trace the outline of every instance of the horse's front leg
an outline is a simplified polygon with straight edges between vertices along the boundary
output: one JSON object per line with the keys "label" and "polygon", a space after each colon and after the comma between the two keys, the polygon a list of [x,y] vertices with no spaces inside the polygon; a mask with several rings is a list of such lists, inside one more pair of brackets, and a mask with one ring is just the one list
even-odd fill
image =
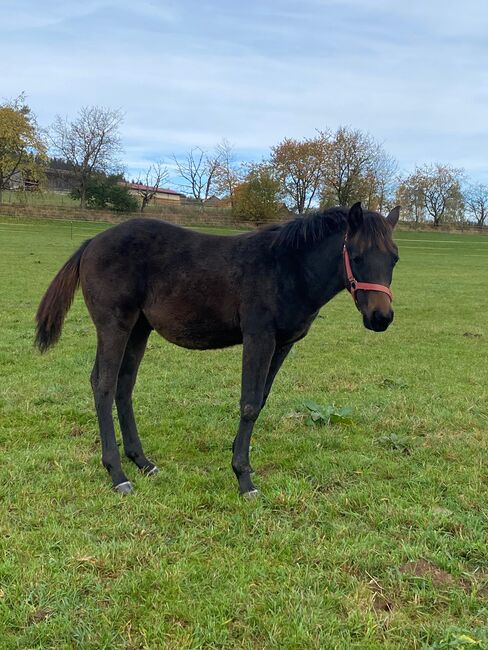
{"label": "horse's front leg", "polygon": [[240,409],[240,422],[237,434],[234,441],[233,448],[232,468],[237,478],[241,495],[246,496],[256,496],[257,491],[252,482],[250,476],[252,470],[249,459],[249,449],[252,430],[262,408],[266,381],[275,349],[276,344],[274,334],[265,332],[258,335],[244,335],[243,344],[242,381]]}

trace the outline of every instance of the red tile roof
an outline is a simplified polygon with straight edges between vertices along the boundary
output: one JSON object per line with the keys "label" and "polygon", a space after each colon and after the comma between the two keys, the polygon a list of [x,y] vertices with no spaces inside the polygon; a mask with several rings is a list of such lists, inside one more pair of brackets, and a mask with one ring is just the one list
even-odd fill
{"label": "red tile roof", "polygon": [[[156,188],[142,184],[125,182],[121,182],[121,186],[122,185],[130,189],[143,191],[146,190],[152,191]],[[176,191],[171,189],[161,188],[157,188],[156,191],[157,193],[161,193],[180,196],[184,197],[185,195]]]}

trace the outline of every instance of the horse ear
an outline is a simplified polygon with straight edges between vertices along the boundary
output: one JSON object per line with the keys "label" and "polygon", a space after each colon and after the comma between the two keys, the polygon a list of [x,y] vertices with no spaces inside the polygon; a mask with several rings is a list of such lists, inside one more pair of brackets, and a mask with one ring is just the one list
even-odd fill
{"label": "horse ear", "polygon": [[391,210],[386,218],[392,227],[394,229],[397,224],[399,219],[401,206],[397,206]]}
{"label": "horse ear", "polygon": [[357,231],[361,226],[363,222],[363,212],[361,202],[357,202],[350,208],[348,216],[348,220],[349,230],[351,234]]}

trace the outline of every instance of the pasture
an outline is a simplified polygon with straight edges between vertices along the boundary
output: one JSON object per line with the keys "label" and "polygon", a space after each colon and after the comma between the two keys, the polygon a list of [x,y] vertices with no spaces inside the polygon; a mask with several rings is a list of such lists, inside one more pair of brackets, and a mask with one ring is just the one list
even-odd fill
{"label": "pasture", "polygon": [[[123,461],[138,493],[127,498],[114,493],[100,459],[100,448],[89,380],[95,349],[95,333],[79,293],[68,315],[60,345],[42,357],[33,348],[33,319],[40,298],[56,271],[80,243],[106,225],[86,223],[20,222],[0,217],[0,453],[0,648],[14,648],[170,648],[290,648],[305,649],[488,648],[488,403],[487,288],[488,238],[482,236],[396,232],[401,260],[394,275],[395,322],[385,334],[366,331],[349,295],[344,292],[325,307],[308,336],[297,345],[278,376],[267,405],[256,425],[251,454],[261,498],[251,501],[240,500],[230,464],[230,448],[238,420],[241,347],[207,352],[186,351],[151,335],[133,399],[145,450],[162,470],[157,477],[139,477],[133,464]],[[308,399],[323,406],[352,407],[352,423],[309,427],[303,403]]]}

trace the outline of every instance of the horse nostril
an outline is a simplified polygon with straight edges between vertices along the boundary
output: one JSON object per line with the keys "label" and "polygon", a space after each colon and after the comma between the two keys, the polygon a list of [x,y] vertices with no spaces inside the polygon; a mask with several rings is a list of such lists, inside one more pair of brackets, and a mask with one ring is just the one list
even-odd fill
{"label": "horse nostril", "polygon": [[379,311],[374,311],[372,317],[372,322],[375,329],[381,330],[385,330],[389,326],[392,321],[394,316],[393,311],[390,311],[388,315],[386,315]]}

